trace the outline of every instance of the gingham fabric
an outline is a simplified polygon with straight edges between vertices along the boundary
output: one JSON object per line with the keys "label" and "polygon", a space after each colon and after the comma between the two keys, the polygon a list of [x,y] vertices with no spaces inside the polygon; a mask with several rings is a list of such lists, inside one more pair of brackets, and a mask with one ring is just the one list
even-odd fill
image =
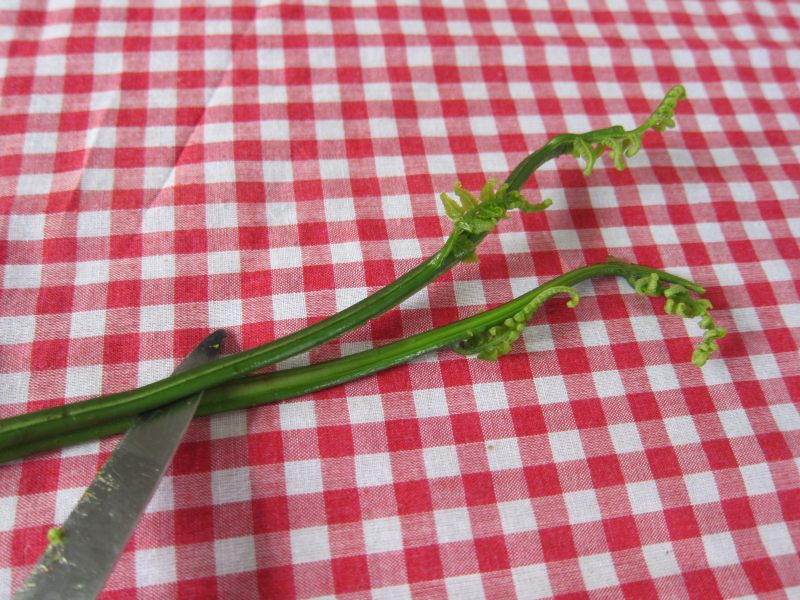
{"label": "gingham fabric", "polygon": [[[475,191],[490,176],[501,180],[519,160],[557,133],[641,122],[674,83],[687,88],[674,131],[647,134],[643,149],[621,173],[605,158],[587,179],[570,156],[544,166],[527,189],[532,202],[550,196],[554,205],[543,214],[512,215],[480,246],[481,263],[464,264],[376,321],[287,364],[305,364],[384,344],[496,305],[569,269],[615,256],[689,276],[708,288],[718,324],[730,329],[718,353],[700,370],[688,361],[701,332],[610,277],[578,286],[583,302],[572,311],[556,300],[539,313],[511,353],[494,364],[443,350],[398,368],[292,401],[196,419],[104,591],[102,598],[669,598],[800,597],[800,359],[800,52],[799,3],[673,0],[479,3],[241,4],[82,2],[3,1],[0,11],[0,417],[134,387],[164,377],[211,328],[226,327],[237,340],[229,349],[254,347],[330,315],[396,278],[440,247],[450,227],[436,196],[459,180]],[[12,595],[45,547],[47,529],[62,522],[119,438],[111,438],[0,465],[0,598]]]}

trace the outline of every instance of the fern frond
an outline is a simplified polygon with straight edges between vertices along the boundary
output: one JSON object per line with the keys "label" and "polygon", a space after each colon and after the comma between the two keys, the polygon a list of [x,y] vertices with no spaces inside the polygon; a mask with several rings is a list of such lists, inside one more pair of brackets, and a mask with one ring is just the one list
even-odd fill
{"label": "fern frond", "polygon": [[552,201],[548,199],[534,205],[526,201],[519,191],[509,189],[508,184],[503,184],[495,189],[496,181],[490,178],[482,188],[477,199],[458,182],[454,184],[455,199],[444,193],[440,194],[446,215],[454,224],[454,228],[443,250],[442,257],[449,253],[453,253],[462,260],[467,262],[477,260],[475,253],[476,242],[471,236],[481,236],[493,230],[501,219],[505,219],[509,210],[518,209],[524,212],[539,212],[551,205]]}

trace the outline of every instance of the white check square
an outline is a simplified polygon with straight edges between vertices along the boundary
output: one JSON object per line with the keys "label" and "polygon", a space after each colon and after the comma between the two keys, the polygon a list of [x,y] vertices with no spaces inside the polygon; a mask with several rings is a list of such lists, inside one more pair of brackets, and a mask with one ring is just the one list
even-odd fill
{"label": "white check square", "polygon": [[715,502],[719,502],[719,491],[713,473],[709,472],[702,472],[683,476],[684,480],[690,500],[693,505]]}
{"label": "white check square", "polygon": [[770,494],[775,492],[775,484],[768,464],[763,463],[748,465],[740,467],[740,470],[747,494],[751,496],[762,494]]}
{"label": "white check square", "polygon": [[601,518],[601,513],[595,492],[592,490],[581,490],[564,494],[564,499],[568,514],[570,524],[586,523],[599,521]]}
{"label": "white check square", "polygon": [[213,328],[226,327],[234,327],[243,324],[243,311],[242,302],[239,298],[230,300],[208,301],[208,317],[209,327]]}
{"label": "white check square", "polygon": [[657,486],[654,481],[640,481],[627,484],[627,491],[633,514],[641,514],[660,511],[663,508]]}
{"label": "white check square", "polygon": [[552,590],[546,564],[534,564],[526,566],[518,567],[512,569],[512,576],[517,598],[527,600],[539,600],[552,597]]}
{"label": "white check square", "polygon": [[89,366],[67,367],[66,374],[65,397],[70,398],[82,396],[92,396],[99,395],[101,391],[102,377],[103,369],[102,365],[87,365]]}
{"label": "white check square", "polygon": [[506,438],[493,440],[486,442],[486,450],[489,467],[492,471],[497,471],[509,469],[522,469],[522,461],[518,444],[516,438]]}
{"label": "white check square", "polygon": [[364,454],[355,456],[355,466],[356,482],[358,487],[368,487],[386,485],[392,483],[393,479],[390,457],[389,453],[378,453],[374,454]]}
{"label": "white check square", "polygon": [[8,230],[6,234],[8,240],[19,241],[32,241],[44,239],[44,215],[39,214],[33,215],[13,214],[8,217]]}
{"label": "white check square", "polygon": [[691,416],[678,416],[664,419],[664,424],[668,435],[672,444],[675,446],[694,444],[700,443],[700,439]]}
{"label": "white check square", "polygon": [[579,557],[579,565],[587,590],[594,590],[618,585],[619,581],[615,569],[611,554],[606,553],[592,555]]}
{"label": "white check square", "polygon": [[434,512],[434,517],[438,541],[443,544],[449,542],[464,541],[472,538],[472,532],[469,514],[466,508],[455,508],[451,509],[438,510]]}
{"label": "white check square", "polygon": [[774,557],[796,554],[797,549],[793,541],[792,536],[785,522],[777,522],[775,523],[758,526],[759,535],[769,556]]}
{"label": "white check square", "polygon": [[168,547],[137,550],[135,552],[135,565],[136,583],[137,587],[142,587],[172,582],[176,580],[176,564],[175,549],[172,545]]}
{"label": "white check square", "polygon": [[321,467],[321,461],[314,459],[309,460],[295,461],[288,461],[284,463],[286,490],[287,495],[295,495],[317,493],[323,492],[323,483]]}
{"label": "white check square", "polygon": [[367,554],[373,554],[383,552],[398,551],[403,549],[402,530],[399,518],[396,516],[384,517],[386,518],[373,519],[364,521],[362,525],[364,534],[365,547]]}
{"label": "white check square", "polygon": [[504,410],[508,408],[508,401],[505,386],[501,383],[494,382],[490,383],[477,383],[473,385],[473,388],[477,410],[481,412],[496,410]]}
{"label": "white check square", "polygon": [[350,422],[354,424],[373,423],[382,423],[384,419],[383,403],[380,395],[371,395],[369,396],[358,396],[350,397],[347,399]]}
{"label": "white check square", "polygon": [[554,462],[564,462],[583,459],[585,455],[579,431],[575,430],[567,430],[569,431],[553,432],[548,434]]}
{"label": "white check square", "polygon": [[733,538],[729,532],[724,532],[716,534],[703,536],[702,540],[709,566],[713,568],[737,564],[739,563],[739,559]]}
{"label": "white check square", "polygon": [[305,294],[301,293],[288,293],[284,294],[276,294],[272,296],[273,315],[276,320],[286,320],[290,319],[303,318],[307,315],[306,310]]}
{"label": "white check square", "polygon": [[530,499],[522,499],[513,501],[501,502],[497,504],[503,530],[506,535],[523,532],[535,531],[537,527],[537,523]]}
{"label": "white check square", "polygon": [[459,476],[460,472],[458,456],[455,446],[439,446],[433,447],[423,448],[423,458],[427,476],[432,479],[435,478]]}
{"label": "white check square", "polygon": [[279,404],[279,409],[280,423],[281,429],[285,431],[315,428],[316,424],[316,414],[315,403],[311,401],[293,401]]}
{"label": "white check square", "polygon": [[10,531],[13,529],[16,517],[17,496],[9,496],[7,497],[0,497],[0,531]]}
{"label": "white check square", "polygon": [[299,529],[294,529],[290,531],[290,543],[293,563],[298,564],[327,560],[330,558],[330,548],[328,530],[327,526],[317,526]]}
{"label": "white check square", "polygon": [[653,578],[664,577],[680,573],[680,568],[676,559],[674,549],[670,542],[665,542],[641,547],[649,571]]}
{"label": "white check square", "polygon": [[537,392],[538,402],[541,404],[553,404],[568,401],[569,397],[563,376],[550,376],[538,377],[534,379],[534,384]]}
{"label": "white check square", "polygon": [[28,343],[33,342],[36,325],[36,320],[34,316],[0,317],[0,345],[4,345]]}
{"label": "white check square", "polygon": [[151,206],[144,211],[142,222],[142,233],[150,233],[168,231],[174,231],[175,227],[174,218],[174,207],[170,205],[168,206]]}
{"label": "white check square", "polygon": [[227,503],[248,501],[251,497],[250,488],[250,484],[249,469],[241,467],[213,471],[211,479],[212,497],[215,505]]}
{"label": "white check square", "polygon": [[218,539],[214,541],[215,569],[215,573],[219,576],[237,573],[245,573],[255,571],[256,567],[256,558],[254,536],[243,536],[232,538]]}
{"label": "white check square", "polygon": [[638,429],[635,423],[621,423],[609,426],[609,432],[612,442],[617,453],[638,452],[644,450],[639,434]]}

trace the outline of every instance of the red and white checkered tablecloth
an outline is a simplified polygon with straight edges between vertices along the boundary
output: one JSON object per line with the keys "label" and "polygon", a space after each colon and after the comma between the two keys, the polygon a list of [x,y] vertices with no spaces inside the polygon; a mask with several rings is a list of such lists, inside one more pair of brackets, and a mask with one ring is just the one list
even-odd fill
{"label": "red and white checkered tablecloth", "polygon": [[[703,370],[688,362],[700,330],[609,278],[579,285],[584,300],[573,312],[556,302],[539,314],[510,354],[494,364],[444,351],[358,381],[283,403],[196,420],[105,589],[102,598],[671,598],[800,597],[800,41],[800,3],[679,0],[474,3],[247,4],[158,2],[154,9],[137,2],[3,1],[0,22],[0,417],[133,387],[162,378],[211,328],[226,327],[244,349],[291,332],[359,300],[439,248],[450,227],[436,196],[458,180],[475,190],[489,177],[503,178],[518,160],[556,133],[642,122],[670,86],[682,82],[689,98],[678,106],[678,129],[647,135],[644,148],[621,173],[605,158],[588,179],[569,156],[548,165],[535,177],[528,198],[553,197],[545,214],[514,215],[482,244],[480,264],[464,264],[374,323],[289,363],[313,362],[395,340],[500,303],[569,269],[605,259],[608,254],[690,276],[706,287],[728,336]],[[117,441],[114,437],[0,466],[0,598],[10,597],[45,547],[48,527],[61,523]]]}

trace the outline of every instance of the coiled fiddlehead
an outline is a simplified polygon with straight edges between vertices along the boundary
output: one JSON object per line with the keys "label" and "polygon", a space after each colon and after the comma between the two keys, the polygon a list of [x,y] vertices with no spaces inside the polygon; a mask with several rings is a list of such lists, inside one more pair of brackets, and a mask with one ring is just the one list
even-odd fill
{"label": "coiled fiddlehead", "polygon": [[718,350],[717,340],[723,338],[727,333],[725,328],[716,326],[709,312],[713,304],[706,298],[693,297],[687,287],[677,284],[665,285],[656,272],[649,275],[629,281],[640,295],[652,297],[662,297],[666,299],[664,309],[666,313],[686,318],[693,318],[700,317],[699,326],[705,330],[703,341],[695,348],[691,359],[693,364],[699,367],[706,363],[710,355]]}
{"label": "coiled fiddlehead", "polygon": [[499,324],[476,333],[470,332],[468,336],[452,346],[453,350],[464,355],[476,355],[480,358],[488,360],[496,360],[510,351],[511,346],[520,336],[526,325],[533,315],[547,300],[556,295],[564,293],[570,296],[566,306],[573,308],[578,304],[580,297],[573,287],[558,285],[544,289],[519,311]]}
{"label": "coiled fiddlehead", "polygon": [[572,149],[573,156],[581,158],[585,161],[584,174],[589,175],[593,169],[598,158],[608,149],[616,169],[622,171],[625,167],[625,157],[631,158],[640,149],[645,131],[652,129],[660,132],[675,126],[674,115],[677,103],[686,96],[684,86],[674,86],[667,94],[651,115],[641,126],[629,131],[620,126],[611,127],[605,130],[595,131],[576,136],[573,142]]}

